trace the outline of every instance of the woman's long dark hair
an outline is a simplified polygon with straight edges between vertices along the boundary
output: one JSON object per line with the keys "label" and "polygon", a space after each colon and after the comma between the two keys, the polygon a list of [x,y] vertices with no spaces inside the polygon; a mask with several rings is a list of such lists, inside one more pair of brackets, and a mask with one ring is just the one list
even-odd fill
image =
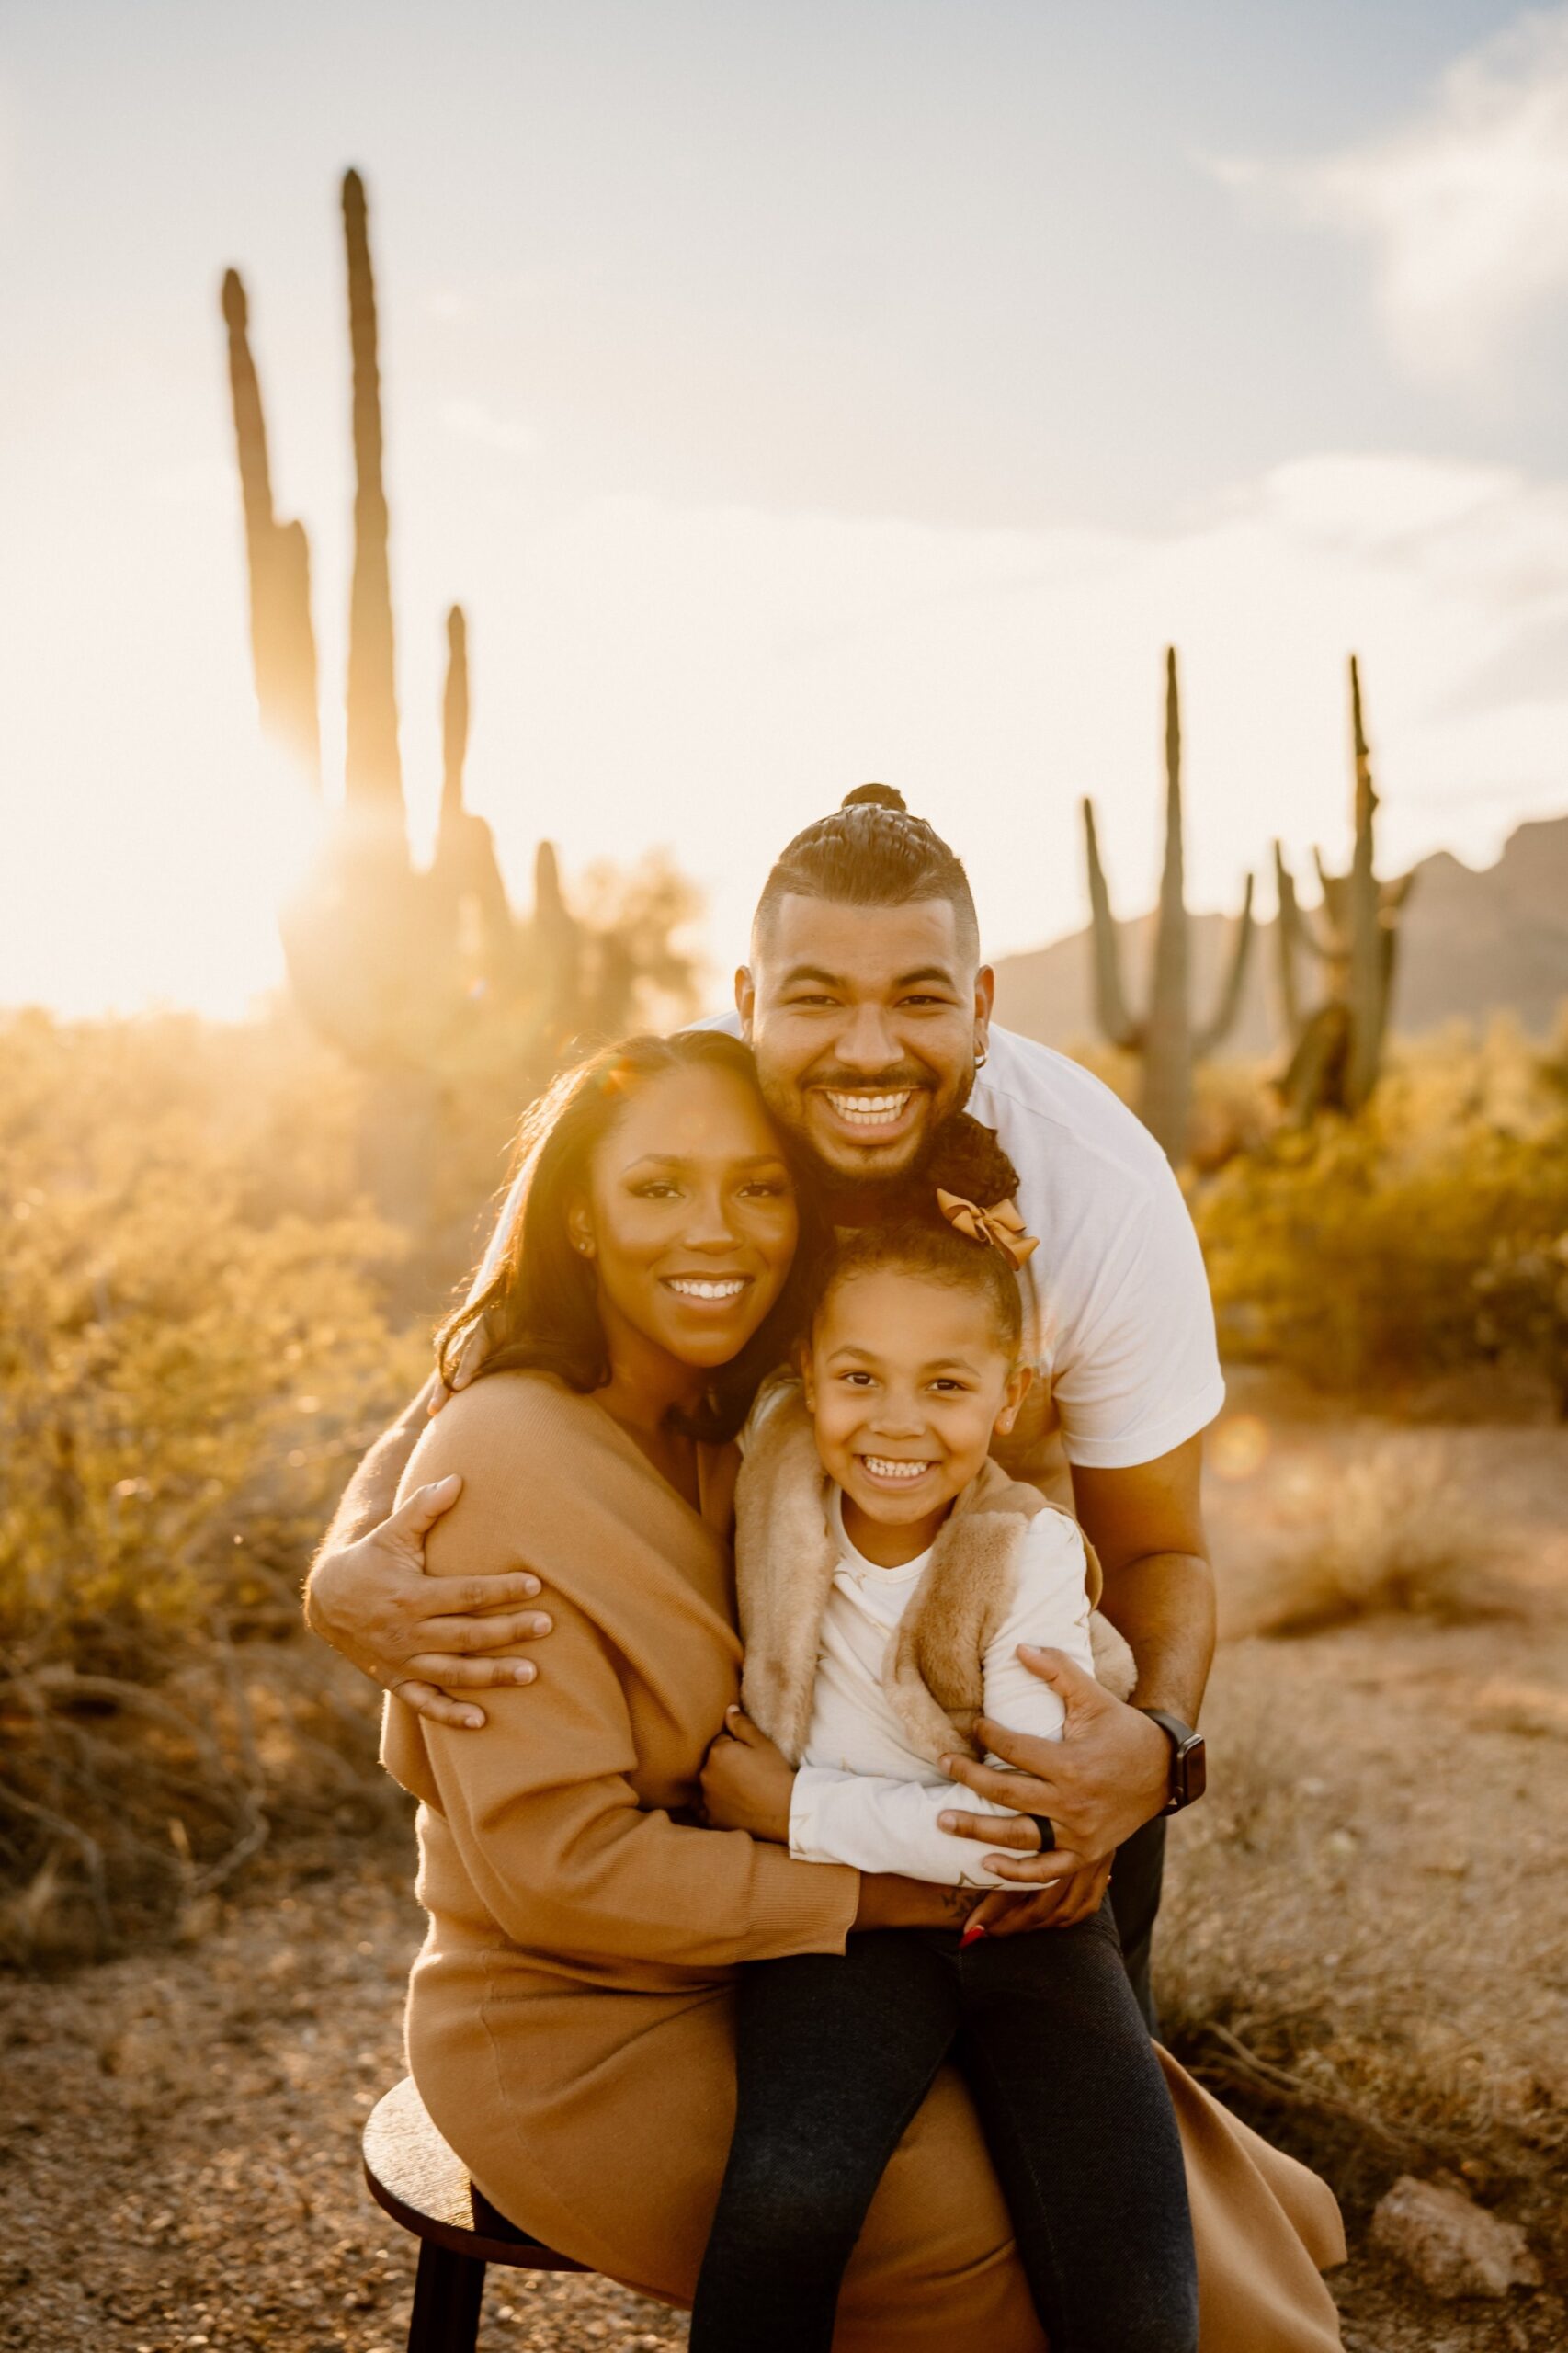
{"label": "woman's long dark hair", "polygon": [[[635,1093],[651,1082],[685,1069],[711,1068],[734,1075],[762,1102],[750,1050],[723,1032],[690,1029],[666,1038],[639,1035],[602,1051],[562,1074],[525,1115],[519,1132],[516,1165],[526,1174],[526,1189],[503,1256],[492,1279],[447,1320],[437,1337],[437,1364],[449,1382],[472,1333],[481,1331],[487,1344],[472,1377],[510,1370],[545,1370],[582,1394],[605,1386],[612,1371],[599,1313],[594,1266],[572,1245],[567,1222],[569,1203],[586,1190],[592,1156]],[[803,1288],[808,1269],[822,1258],[826,1236],[821,1215],[789,1139],[779,1136],[779,1152],[794,1180],[800,1218],[800,1243],[780,1298],[736,1358],[713,1371],[699,1415],[672,1417],[684,1434],[713,1442],[728,1439],[741,1427],[761,1380],[786,1359],[801,1326]]]}

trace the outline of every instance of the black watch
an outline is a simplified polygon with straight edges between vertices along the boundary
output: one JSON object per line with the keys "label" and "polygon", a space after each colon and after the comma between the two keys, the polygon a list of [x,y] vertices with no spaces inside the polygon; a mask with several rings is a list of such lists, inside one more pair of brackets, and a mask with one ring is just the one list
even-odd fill
{"label": "black watch", "polygon": [[1161,1813],[1169,1814],[1187,1807],[1203,1794],[1206,1784],[1206,1755],[1204,1736],[1173,1714],[1154,1707],[1142,1710],[1166,1734],[1172,1748],[1169,1795]]}

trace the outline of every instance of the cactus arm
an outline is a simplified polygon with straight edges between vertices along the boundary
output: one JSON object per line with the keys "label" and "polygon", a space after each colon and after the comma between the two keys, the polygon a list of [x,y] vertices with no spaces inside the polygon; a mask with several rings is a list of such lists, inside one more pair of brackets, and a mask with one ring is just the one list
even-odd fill
{"label": "cactus arm", "polygon": [[1343,1108],[1343,1078],[1347,1040],[1347,1013],[1342,1002],[1330,1001],[1318,1007],[1304,1026],[1278,1088],[1291,1122],[1307,1126],[1321,1109]]}
{"label": "cactus arm", "polygon": [[1176,651],[1166,651],[1165,751],[1166,776],[1165,837],[1148,1015],[1144,1026],[1140,1115],[1174,1163],[1183,1158],[1189,1116],[1192,1051],[1188,993],[1189,930],[1185,898],[1180,710]]}
{"label": "cactus arm", "polygon": [[446,626],[448,658],[442,706],[443,775],[436,858],[432,875],[439,905],[452,929],[458,949],[474,959],[486,987],[514,995],[523,983],[521,940],[508,903],[489,824],[464,807],[464,775],[470,732],[471,709],[466,618],[460,605],[449,610]]}
{"label": "cactus arm", "polygon": [[535,861],[535,918],[542,931],[552,932],[569,920],[560,884],[558,863],[553,845],[546,840],[537,845]]}
{"label": "cactus arm", "polygon": [[1128,1011],[1121,981],[1119,942],[1099,852],[1093,802],[1085,797],[1081,804],[1084,820],[1090,899],[1096,1011],[1099,1026],[1108,1041],[1122,1051],[1137,1051],[1141,1034]]}
{"label": "cactus arm", "polygon": [[[1276,879],[1281,912],[1292,953],[1308,953],[1321,961],[1326,961],[1331,951],[1325,946],[1308,911],[1301,906],[1292,873],[1285,862],[1281,846],[1277,841],[1274,846]],[[1322,881],[1321,855],[1314,850],[1314,859]],[[1290,979],[1294,988],[1294,968],[1292,964]]]}
{"label": "cactus arm", "polygon": [[1297,952],[1304,944],[1304,926],[1292,874],[1286,862],[1281,844],[1277,839],[1273,846],[1278,904],[1276,939],[1276,964],[1280,1018],[1287,1038],[1293,1040],[1299,1036],[1301,1024],[1301,1009],[1296,966]]}
{"label": "cactus arm", "polygon": [[350,808],[387,819],[401,834],[403,813],[395,688],[394,648],[389,561],[389,519],[382,472],[383,441],[379,375],[377,315],[364,184],[357,171],[346,173],[342,194],[347,256],[352,369],[352,426],[356,477],[353,566],[350,600],[346,750],[346,798]]}
{"label": "cactus arm", "polygon": [[274,527],[274,508],[266,425],[258,379],[248,338],[248,302],[242,278],[236,269],[229,268],[222,280],[221,304],[227,333],[231,391],[244,522],[253,558],[256,547]]}
{"label": "cactus arm", "polygon": [[1207,1027],[1199,1032],[1193,1051],[1199,1061],[1215,1051],[1233,1029],[1239,1013],[1255,930],[1254,915],[1255,877],[1250,872],[1245,879],[1244,900],[1233,938],[1230,963],[1216,1008]]}
{"label": "cactus arm", "polygon": [[465,616],[460,606],[452,606],[447,620],[448,664],[443,699],[443,779],[439,818],[443,828],[455,822],[463,813],[463,779],[470,724],[470,707]]}
{"label": "cactus arm", "polygon": [[1380,893],[1379,966],[1380,977],[1379,1022],[1378,1040],[1380,1063],[1392,1016],[1394,990],[1398,966],[1399,925],[1415,880],[1414,872],[1381,884]]}
{"label": "cactus arm", "polygon": [[278,527],[273,542],[282,654],[279,706],[279,730],[294,759],[316,792],[322,786],[318,660],[312,623],[309,539],[301,522],[293,520]]}
{"label": "cactus arm", "polygon": [[1354,1112],[1369,1097],[1379,1075],[1392,962],[1385,961],[1384,935],[1375,867],[1374,822],[1378,803],[1366,734],[1358,658],[1352,654],[1349,662],[1352,747],[1355,782],[1355,843],[1352,867],[1346,890],[1348,970],[1347,991],[1352,1024],[1346,1079],[1346,1107]]}
{"label": "cactus arm", "polygon": [[239,272],[230,268],[222,278],[222,309],[227,333],[230,382],[245,536],[254,679],[262,726],[316,790],[321,787],[321,765],[317,665],[311,610],[308,544],[298,522],[279,526],[275,517],[264,406],[248,334],[248,302]]}
{"label": "cactus arm", "polygon": [[580,927],[566,907],[561,888],[558,865],[553,846],[545,840],[537,847],[535,869],[535,936],[543,973],[546,1000],[552,1023],[563,1036],[575,1030],[581,1020],[583,995],[582,945]]}
{"label": "cactus arm", "polygon": [[1311,942],[1322,961],[1331,962],[1344,955],[1348,936],[1348,902],[1349,881],[1346,877],[1332,874],[1325,866],[1321,849],[1313,847],[1313,862],[1323,899],[1322,920],[1328,936],[1326,939],[1313,937]]}

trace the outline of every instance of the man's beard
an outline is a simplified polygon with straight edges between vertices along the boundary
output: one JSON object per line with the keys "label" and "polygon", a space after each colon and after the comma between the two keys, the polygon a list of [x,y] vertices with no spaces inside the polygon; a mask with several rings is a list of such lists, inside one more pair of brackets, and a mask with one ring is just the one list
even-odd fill
{"label": "man's beard", "polygon": [[[972,1064],[962,1075],[945,1113],[925,1131],[911,1160],[895,1169],[851,1172],[820,1156],[806,1128],[797,1127],[764,1081],[761,1091],[771,1113],[788,1133],[807,1176],[831,1202],[835,1220],[843,1224],[871,1223],[896,1214],[905,1200],[919,1199],[931,1184],[927,1174],[943,1148],[953,1122],[962,1114],[972,1092],[977,1072]],[[844,1081],[845,1092],[854,1092],[866,1082]],[[825,1083],[813,1079],[813,1086]]]}

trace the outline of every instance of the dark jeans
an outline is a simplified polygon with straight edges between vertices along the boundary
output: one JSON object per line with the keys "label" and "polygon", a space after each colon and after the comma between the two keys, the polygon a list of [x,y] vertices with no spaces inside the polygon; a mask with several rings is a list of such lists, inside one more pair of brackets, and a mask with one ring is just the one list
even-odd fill
{"label": "dark jeans", "polygon": [[1169,2095],[1123,1966],[1109,1904],[1076,1928],[982,1940],[960,1951],[958,1930],[854,1934],[846,1955],[802,1955],[743,1968],[737,1995],[737,2123],[693,2308],[690,2353],[829,2353],[840,2281],[883,2169],[949,2052],[965,2074],[1010,2212],[1020,2257],[1052,2353],[1197,2353],[1196,2270],[1181,2146]]}
{"label": "dark jeans", "polygon": [[1144,1824],[1116,1852],[1109,1893],[1126,1968],[1138,2005],[1152,2035],[1159,2035],[1158,2018],[1151,1984],[1151,1956],[1153,1933],[1161,1898],[1167,1819],[1162,1814]]}

